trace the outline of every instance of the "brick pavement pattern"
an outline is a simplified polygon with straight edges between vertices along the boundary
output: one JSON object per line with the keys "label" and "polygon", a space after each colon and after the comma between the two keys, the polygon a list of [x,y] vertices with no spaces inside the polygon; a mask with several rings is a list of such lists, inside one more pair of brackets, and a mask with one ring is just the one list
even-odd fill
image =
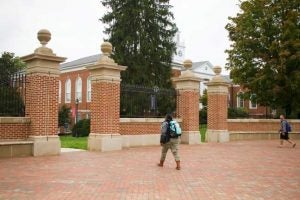
{"label": "brick pavement pattern", "polygon": [[153,200],[157,199],[168,200],[175,200],[180,199],[187,200],[212,199],[230,200],[235,199],[240,200],[263,199],[282,200],[286,199],[293,200],[300,199],[300,146],[293,149],[289,147],[277,148],[278,141],[241,141],[219,144],[212,143],[193,146],[181,145],[182,170],[177,171],[171,153],[168,153],[164,168],[157,167],[156,164],[160,156],[160,147],[153,147],[133,148],[120,151],[102,153],[90,152],[81,152],[63,153],[59,156],[0,159],[0,200],[6,200],[55,200],[82,199],[87,200],[91,199],[112,200]]}

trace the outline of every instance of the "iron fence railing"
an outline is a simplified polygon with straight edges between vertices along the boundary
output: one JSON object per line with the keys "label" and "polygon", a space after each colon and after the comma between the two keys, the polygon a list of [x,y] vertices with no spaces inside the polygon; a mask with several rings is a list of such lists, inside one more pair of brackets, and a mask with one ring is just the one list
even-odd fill
{"label": "iron fence railing", "polygon": [[15,116],[20,117],[25,116],[25,103],[26,81],[26,76],[23,74],[15,74],[11,76],[8,76],[0,80],[0,116]]}
{"label": "iron fence railing", "polygon": [[120,109],[121,117],[136,118],[164,117],[168,113],[172,113],[176,118],[176,110],[177,98],[178,94],[175,89],[164,89],[156,87],[151,88],[142,86],[134,85],[121,85],[121,104]]}

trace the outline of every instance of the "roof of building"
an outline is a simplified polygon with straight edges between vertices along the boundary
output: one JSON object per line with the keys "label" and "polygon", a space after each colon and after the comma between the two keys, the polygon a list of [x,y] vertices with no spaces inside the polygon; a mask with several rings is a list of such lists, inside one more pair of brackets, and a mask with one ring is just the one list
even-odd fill
{"label": "roof of building", "polygon": [[228,83],[232,83],[232,81],[230,77],[230,75],[222,75],[222,76],[226,81]]}
{"label": "roof of building", "polygon": [[92,64],[96,62],[100,58],[101,54],[95,54],[97,55],[93,55],[85,57],[69,62],[64,63],[60,65],[60,69],[63,70],[67,69],[74,68],[82,66],[89,64]]}

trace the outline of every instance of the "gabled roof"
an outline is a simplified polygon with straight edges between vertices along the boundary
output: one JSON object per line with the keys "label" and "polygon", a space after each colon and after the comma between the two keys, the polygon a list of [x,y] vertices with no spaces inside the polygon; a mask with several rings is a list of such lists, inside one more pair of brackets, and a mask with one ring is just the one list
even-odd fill
{"label": "gabled roof", "polygon": [[89,56],[78,59],[70,62],[64,63],[60,65],[60,70],[73,69],[79,67],[86,66],[84,65],[92,64],[98,61],[101,55],[102,54],[97,54],[95,55]]}
{"label": "gabled roof", "polygon": [[213,65],[208,61],[202,61],[200,62],[194,62],[192,68],[193,71],[197,73],[201,73],[209,75],[213,75],[212,76],[216,73],[213,72]]}

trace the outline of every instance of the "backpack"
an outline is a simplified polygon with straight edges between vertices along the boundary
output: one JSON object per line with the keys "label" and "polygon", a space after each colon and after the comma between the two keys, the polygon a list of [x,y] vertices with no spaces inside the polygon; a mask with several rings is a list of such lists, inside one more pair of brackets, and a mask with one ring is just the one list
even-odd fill
{"label": "backpack", "polygon": [[181,136],[182,132],[182,131],[178,122],[174,120],[173,120],[169,122],[169,133],[171,137],[172,138],[176,138],[180,136]]}
{"label": "backpack", "polygon": [[291,126],[286,120],[286,130],[287,132],[291,132],[292,130]]}

